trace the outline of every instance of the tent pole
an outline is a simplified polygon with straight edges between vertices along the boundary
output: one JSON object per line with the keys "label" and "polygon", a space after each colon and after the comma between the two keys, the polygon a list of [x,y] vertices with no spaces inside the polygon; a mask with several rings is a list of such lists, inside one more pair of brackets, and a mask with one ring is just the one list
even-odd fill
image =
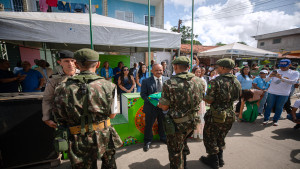
{"label": "tent pole", "polygon": [[91,49],[94,49],[93,44],[93,39],[92,24],[92,5],[91,0],[89,0],[89,14],[90,28],[90,37],[91,45]]}
{"label": "tent pole", "polygon": [[151,24],[150,21],[151,23],[150,16],[150,0],[148,0],[148,63],[149,77],[151,77],[151,72],[150,74],[151,66],[151,54],[150,39],[150,28]]}
{"label": "tent pole", "polygon": [[47,61],[47,55],[46,52],[47,54],[46,47],[46,43],[43,43],[43,45],[45,57],[46,63]]}

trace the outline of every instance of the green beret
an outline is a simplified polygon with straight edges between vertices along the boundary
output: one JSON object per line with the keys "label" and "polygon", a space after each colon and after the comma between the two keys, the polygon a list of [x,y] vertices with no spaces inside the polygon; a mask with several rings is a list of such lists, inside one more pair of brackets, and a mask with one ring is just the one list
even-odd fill
{"label": "green beret", "polygon": [[232,59],[226,58],[222,59],[219,59],[216,63],[216,65],[220,65],[219,66],[228,68],[233,69],[235,67],[235,63]]}
{"label": "green beret", "polygon": [[172,61],[172,64],[187,65],[191,64],[190,63],[190,59],[188,57],[184,56],[179,56],[181,57],[177,57],[176,59]]}
{"label": "green beret", "polygon": [[99,61],[99,54],[95,51],[91,49],[86,48],[82,48],[84,49],[81,49],[75,52],[74,55],[74,59],[77,59],[75,60],[83,62],[88,61]]}

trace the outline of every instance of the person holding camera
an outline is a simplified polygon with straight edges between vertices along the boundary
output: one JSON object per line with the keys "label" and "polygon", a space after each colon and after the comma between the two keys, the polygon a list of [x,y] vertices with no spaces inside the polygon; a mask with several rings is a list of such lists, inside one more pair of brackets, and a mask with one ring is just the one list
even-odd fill
{"label": "person holding camera", "polygon": [[275,70],[266,78],[266,82],[272,80],[272,81],[268,90],[267,106],[264,115],[264,120],[263,124],[265,125],[269,123],[270,114],[273,107],[275,106],[275,114],[273,118],[273,126],[278,126],[278,121],[281,115],[283,108],[283,107],[287,100],[289,96],[291,88],[292,85],[297,83],[297,81],[299,77],[299,72],[288,69],[291,65],[291,61],[288,59],[282,59],[279,64],[280,69],[279,70]]}

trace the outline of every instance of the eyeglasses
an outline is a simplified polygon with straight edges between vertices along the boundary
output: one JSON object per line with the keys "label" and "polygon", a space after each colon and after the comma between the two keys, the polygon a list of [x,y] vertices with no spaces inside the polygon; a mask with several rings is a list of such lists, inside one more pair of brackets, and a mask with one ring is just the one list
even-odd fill
{"label": "eyeglasses", "polygon": [[128,71],[128,69],[124,69],[124,71]]}

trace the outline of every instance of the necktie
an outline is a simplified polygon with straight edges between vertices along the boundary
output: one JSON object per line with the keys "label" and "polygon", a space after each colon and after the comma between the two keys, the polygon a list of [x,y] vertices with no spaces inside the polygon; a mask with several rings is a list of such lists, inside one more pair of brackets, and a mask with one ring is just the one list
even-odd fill
{"label": "necktie", "polygon": [[162,92],[162,85],[160,80],[158,78],[157,80],[157,92]]}

